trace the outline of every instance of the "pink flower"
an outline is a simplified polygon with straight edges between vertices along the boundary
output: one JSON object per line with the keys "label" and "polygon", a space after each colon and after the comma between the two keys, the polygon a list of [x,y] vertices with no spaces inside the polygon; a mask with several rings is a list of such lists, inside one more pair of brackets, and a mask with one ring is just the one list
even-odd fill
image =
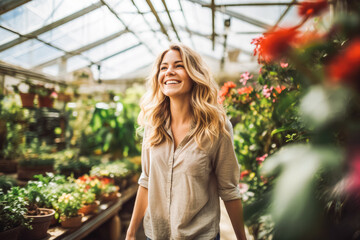
{"label": "pink flower", "polygon": [[256,160],[260,165],[263,161],[264,163],[264,161],[268,156],[268,154],[264,154],[263,156],[259,157],[256,158]]}
{"label": "pink flower", "polygon": [[242,194],[246,193],[249,189],[249,185],[245,183],[240,183],[238,184],[240,191],[241,195]]}
{"label": "pink flower", "polygon": [[249,74],[251,73],[246,72],[242,74],[240,80],[239,79],[240,83],[243,83],[241,84],[246,85],[247,81],[253,77],[254,76]]}
{"label": "pink flower", "polygon": [[268,88],[266,84],[263,88],[262,93],[266,98],[270,98],[273,88],[273,87]]}
{"label": "pink flower", "polygon": [[288,67],[288,63],[281,62],[280,64],[281,68],[285,68]]}

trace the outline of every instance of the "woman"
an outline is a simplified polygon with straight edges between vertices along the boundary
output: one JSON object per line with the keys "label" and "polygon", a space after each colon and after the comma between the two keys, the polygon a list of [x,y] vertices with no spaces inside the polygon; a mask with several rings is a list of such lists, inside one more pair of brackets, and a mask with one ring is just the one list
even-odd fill
{"label": "woman", "polygon": [[142,152],[142,173],[139,180],[139,186],[133,214],[127,233],[127,240],[133,239],[143,217],[145,233],[148,239],[156,240],[181,239],[219,239],[219,224],[220,216],[219,195],[224,201],[227,211],[238,239],[246,239],[242,216],[242,206],[238,187],[239,173],[239,168],[233,148],[232,129],[231,123],[227,119],[223,108],[217,101],[217,85],[204,63],[199,55],[189,48],[181,44],[173,44],[157,58],[148,82],[149,86],[148,91],[142,99],[141,110],[138,120],[140,125],[145,128],[144,140]]}

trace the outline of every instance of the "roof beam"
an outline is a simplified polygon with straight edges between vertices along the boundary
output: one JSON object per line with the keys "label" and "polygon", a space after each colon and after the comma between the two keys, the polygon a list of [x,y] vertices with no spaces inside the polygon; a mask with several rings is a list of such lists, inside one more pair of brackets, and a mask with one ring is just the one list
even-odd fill
{"label": "roof beam", "polygon": [[32,0],[3,0],[1,1],[0,2],[0,15],[5,13],[22,5]]}
{"label": "roof beam", "polygon": [[[207,35],[202,33],[199,33],[199,32],[188,29],[186,29],[183,27],[179,26],[180,30],[185,31],[189,31],[191,34],[208,39],[209,40],[211,40],[211,35]],[[253,53],[246,50],[244,50],[236,46],[235,46],[228,44],[226,45],[230,47],[231,48],[238,49],[242,52],[241,53],[247,54],[245,55],[253,56]],[[222,44],[224,43],[220,41],[215,39],[216,44],[217,43]]]}
{"label": "roof beam", "polygon": [[68,52],[64,55],[59,57],[40,64],[34,67],[34,69],[42,68],[48,66],[58,63],[59,60],[62,59],[66,60],[67,59],[74,56],[79,55],[83,52],[87,51],[100,45],[110,41],[122,35],[123,34],[129,32],[126,29],[119,32],[118,32],[106,37],[84,46],[75,50]]}
{"label": "roof beam", "polygon": [[190,31],[189,30],[188,25],[189,25],[185,16],[185,15],[181,2],[181,0],[178,0],[179,5],[183,16],[185,22],[186,30],[189,34],[191,43],[192,43],[193,48],[195,48],[195,45],[192,39],[192,35]]}
{"label": "roof beam", "polygon": [[[271,27],[272,26],[268,24],[252,18],[246,16],[236,12],[225,9],[226,10],[221,11],[221,12],[226,14],[237,19],[241,20],[246,22],[264,29],[270,29]],[[207,5],[206,2],[205,2],[201,0],[187,0],[193,3],[200,4],[198,5],[204,6],[202,5]],[[220,10],[215,10],[218,11]]]}
{"label": "roof beam", "polygon": [[212,14],[212,34],[211,38],[212,42],[212,48],[214,51],[215,47],[215,0],[211,0],[211,4],[210,6]]}
{"label": "roof beam", "polygon": [[93,64],[99,64],[103,61],[107,60],[118,55],[128,51],[141,45],[143,44],[139,43],[137,44],[136,44],[127,48],[122,50],[110,55],[110,56],[105,57],[98,61]]}
{"label": "roof beam", "polygon": [[275,30],[278,26],[279,24],[289,11],[293,5],[293,4],[297,4],[297,1],[296,0],[292,0],[291,4],[292,2],[292,4],[288,6],[279,18],[275,24],[271,29],[271,30]]}
{"label": "roof beam", "polygon": [[131,31],[125,23],[113,9],[103,0],[100,0],[108,9],[124,26],[126,30],[127,30],[137,38],[139,42],[145,46],[151,54],[155,55],[153,51],[147,44],[143,42],[135,32]]}
{"label": "roof beam", "polygon": [[141,15],[149,28],[154,34],[156,37],[158,41],[159,45],[161,45],[161,41],[158,36],[157,34],[157,30],[156,32],[151,25],[145,17],[144,14],[147,14],[145,13],[140,11],[140,10],[136,4],[135,4],[134,0],[131,0],[132,3],[137,10],[137,14],[141,14]]}
{"label": "roof beam", "polygon": [[21,36],[18,38],[6,43],[2,45],[0,45],[0,52],[15,46],[30,39],[35,38],[39,35],[46,32],[51,30],[61,25],[71,21],[92,11],[102,6],[102,2],[98,2],[94,4],[93,4],[88,7],[81,10],[63,18],[43,27],[32,32]]}
{"label": "roof beam", "polygon": [[171,39],[168,34],[166,30],[166,29],[161,21],[161,20],[158,15],[155,8],[154,7],[151,2],[151,0],[146,0],[147,3],[156,19],[160,26],[161,30],[162,31],[165,36],[166,34],[166,36],[169,41],[171,41]]}
{"label": "roof beam", "polygon": [[162,0],[162,2],[164,6],[169,19],[172,27],[176,35],[178,40],[181,42],[180,38],[176,30],[175,26],[173,22],[170,14],[166,4],[165,0]]}
{"label": "roof beam", "polygon": [[[65,50],[50,43],[40,39],[36,36],[34,36],[33,39],[35,39],[40,42],[44,43],[46,45],[63,52],[66,54],[70,53]],[[23,37],[27,38],[23,35],[21,35],[21,34],[10,29],[8,29],[2,26],[0,26],[0,28],[2,28],[9,31],[22,37]],[[86,59],[88,61],[92,63],[92,61],[88,58],[87,57],[82,55],[82,57]]]}
{"label": "roof beam", "polygon": [[[231,7],[248,6],[289,6],[298,4],[300,3],[294,2],[296,3],[290,2],[286,3],[282,2],[272,2],[274,3],[268,2],[260,3],[256,2],[258,3],[244,3],[226,4],[217,4],[216,3],[215,8],[227,7]],[[208,4],[204,4],[201,6],[206,7],[210,7],[212,6]]]}

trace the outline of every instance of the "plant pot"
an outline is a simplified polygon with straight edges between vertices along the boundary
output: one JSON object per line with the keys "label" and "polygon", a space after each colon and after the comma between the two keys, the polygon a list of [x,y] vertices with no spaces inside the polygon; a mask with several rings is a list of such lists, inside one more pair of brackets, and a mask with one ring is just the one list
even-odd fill
{"label": "plant pot", "polygon": [[9,240],[17,240],[18,238],[18,236],[22,228],[23,227],[19,226],[2,232],[0,232],[0,239]]}
{"label": "plant pot", "polygon": [[70,102],[71,100],[71,95],[62,93],[58,93],[58,97],[57,100],[59,101],[66,102]]}
{"label": "plant pot", "polygon": [[58,223],[58,219],[54,217],[56,216],[54,215],[51,220],[50,222],[50,226],[56,225]]}
{"label": "plant pot", "polygon": [[110,193],[106,193],[101,196],[101,201],[103,202],[107,202],[115,200],[120,197],[120,193],[118,192],[114,192]]}
{"label": "plant pot", "polygon": [[1,160],[0,161],[0,172],[7,173],[15,173],[17,170],[17,161],[15,160],[9,160],[11,159],[7,160],[3,159]]}
{"label": "plant pot", "polygon": [[45,215],[39,215],[35,216],[25,215],[26,218],[31,218],[32,222],[29,224],[33,227],[32,228],[31,230],[25,228],[21,231],[20,238],[20,239],[29,240],[41,239],[46,237],[48,229],[49,229],[50,223],[55,213],[55,210],[51,209],[41,208],[39,208],[42,213],[45,213]]}
{"label": "plant pot", "polygon": [[47,172],[54,172],[54,168],[53,165],[35,166],[26,166],[18,165],[17,172],[17,178],[20,180],[32,180],[34,175],[40,174],[44,174],[43,175]]}
{"label": "plant pot", "polygon": [[53,106],[53,99],[49,96],[39,96],[38,98],[39,102],[39,106],[42,107],[52,108]]}
{"label": "plant pot", "polygon": [[78,212],[80,214],[87,215],[97,212],[99,205],[99,201],[96,201],[91,204],[85,205],[80,208]]}
{"label": "plant pot", "polygon": [[20,91],[20,97],[22,102],[22,106],[25,107],[30,107],[30,108],[34,107],[34,102],[35,94],[31,93],[21,93]]}
{"label": "plant pot", "polygon": [[60,217],[61,225],[64,228],[71,228],[80,227],[82,223],[82,214],[79,215],[75,217],[70,217],[62,216]]}

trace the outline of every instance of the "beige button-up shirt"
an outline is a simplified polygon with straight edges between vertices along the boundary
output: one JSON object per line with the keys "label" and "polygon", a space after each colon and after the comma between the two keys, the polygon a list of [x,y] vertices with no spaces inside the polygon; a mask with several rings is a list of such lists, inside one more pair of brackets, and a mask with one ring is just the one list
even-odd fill
{"label": "beige button-up shirt", "polygon": [[[148,189],[148,207],[145,214],[144,223],[145,235],[153,240],[187,239],[206,240],[214,239],[219,232],[220,211],[219,196],[225,201],[240,199],[240,193],[238,186],[240,172],[233,145],[233,131],[231,123],[227,120],[226,127],[232,137],[230,137],[223,133],[215,142],[211,148],[209,139],[202,144],[204,150],[200,149],[192,136],[192,129],[175,150],[173,142],[165,142],[155,147],[147,148],[143,146],[142,155],[142,173],[139,180],[139,184]],[[169,136],[173,139],[170,127],[168,123],[166,128]]]}

